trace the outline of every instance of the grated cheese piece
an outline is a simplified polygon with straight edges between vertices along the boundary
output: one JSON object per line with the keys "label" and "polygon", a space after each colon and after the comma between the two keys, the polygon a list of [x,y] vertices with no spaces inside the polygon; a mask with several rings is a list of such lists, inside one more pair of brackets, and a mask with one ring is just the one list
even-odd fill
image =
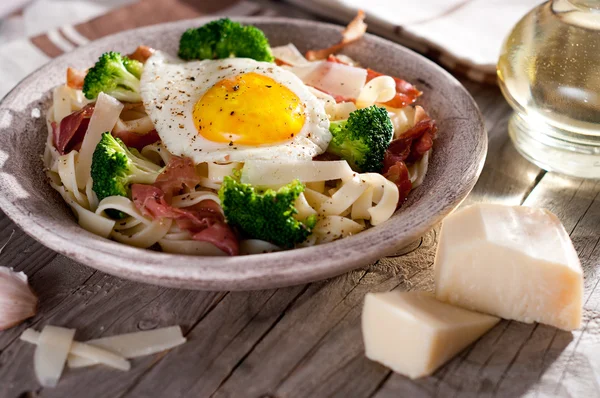
{"label": "grated cheese piece", "polygon": [[48,325],[44,327],[37,340],[38,344],[34,354],[34,371],[41,385],[45,387],[55,387],[63,371],[66,360],[72,345],[75,330]]}
{"label": "grated cheese piece", "polygon": [[[186,342],[186,338],[182,334],[179,326],[173,326],[154,330],[137,332],[108,337],[87,341],[86,344],[102,348],[120,355],[125,358],[134,358],[153,354],[173,348]],[[94,365],[100,363],[89,358],[85,358],[72,351],[68,358],[68,366],[71,368],[77,368]]]}

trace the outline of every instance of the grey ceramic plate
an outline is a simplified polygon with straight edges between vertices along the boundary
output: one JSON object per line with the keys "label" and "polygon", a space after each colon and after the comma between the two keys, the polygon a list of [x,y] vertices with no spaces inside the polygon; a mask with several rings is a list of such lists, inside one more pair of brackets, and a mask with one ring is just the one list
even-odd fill
{"label": "grey ceramic plate", "polygon": [[[175,54],[181,33],[187,28],[205,23],[206,18],[153,26],[125,32],[99,40],[56,59],[24,79],[0,104],[0,208],[28,234],[50,248],[75,260],[105,272],[125,278],[172,287],[211,290],[243,290],[279,287],[327,278],[367,264],[412,242],[440,221],[462,201],[474,186],[482,168],[487,148],[487,139],[481,116],[473,100],[459,82],[437,65],[405,48],[371,35],[347,47],[344,52],[365,65],[387,74],[400,76],[416,84],[424,93],[419,101],[438,122],[439,132],[428,174],[423,185],[414,190],[405,204],[388,222],[354,236],[319,246],[275,253],[229,258],[217,258],[176,255],[134,248],[96,236],[82,229],[61,197],[46,182],[40,158],[47,133],[43,113],[49,105],[51,88],[64,82],[67,65],[83,69],[92,65],[100,54],[109,50],[129,52],[142,43]],[[334,25],[298,20],[275,18],[246,18],[239,21],[253,24],[264,30],[273,46],[293,42],[301,51],[322,47],[338,41],[341,29]],[[42,117],[34,118],[31,112],[36,108],[42,110]]]}

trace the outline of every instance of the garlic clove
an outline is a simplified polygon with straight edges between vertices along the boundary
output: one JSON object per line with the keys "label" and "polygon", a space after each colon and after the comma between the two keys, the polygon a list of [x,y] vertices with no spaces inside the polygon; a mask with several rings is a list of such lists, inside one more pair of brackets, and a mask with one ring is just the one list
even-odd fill
{"label": "garlic clove", "polygon": [[0,331],[4,330],[17,325],[26,319],[35,315],[38,299],[29,286],[27,276],[22,272],[15,272],[12,268],[0,267]]}

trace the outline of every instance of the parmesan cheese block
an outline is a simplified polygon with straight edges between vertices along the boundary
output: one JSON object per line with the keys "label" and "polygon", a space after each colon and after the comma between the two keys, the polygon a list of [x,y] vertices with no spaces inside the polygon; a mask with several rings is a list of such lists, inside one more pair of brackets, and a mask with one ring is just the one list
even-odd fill
{"label": "parmesan cheese block", "polygon": [[398,373],[414,378],[430,375],[439,367],[465,348],[494,326],[500,320],[496,317],[466,310],[436,300],[430,292],[407,292],[393,291],[386,293],[370,293],[366,295],[362,316],[362,327],[366,356],[370,359],[381,363]]}
{"label": "parmesan cheese block", "polygon": [[469,309],[491,314],[504,318],[530,323],[536,321],[567,330],[577,329],[581,325],[582,311],[583,281],[582,270],[577,254],[567,233],[556,216],[545,210],[520,206],[514,207],[490,204],[480,204],[465,208],[446,218],[443,223],[435,261],[435,280],[436,298]]}

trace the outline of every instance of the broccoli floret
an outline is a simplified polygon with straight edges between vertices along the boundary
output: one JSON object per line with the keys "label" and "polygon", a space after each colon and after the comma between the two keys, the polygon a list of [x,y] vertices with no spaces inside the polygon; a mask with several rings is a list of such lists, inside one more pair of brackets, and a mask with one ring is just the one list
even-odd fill
{"label": "broccoli floret", "polygon": [[[126,147],[122,140],[112,136],[110,132],[105,132],[96,147],[92,157],[91,174],[93,182],[92,189],[96,194],[99,201],[109,196],[123,196],[128,197],[130,193],[130,185],[134,183],[147,184],[153,184],[161,171],[160,167],[142,157],[138,152],[134,153]],[[117,212],[113,212],[108,215],[115,218],[122,218],[121,214]]]}
{"label": "broccoli floret", "polygon": [[347,120],[331,122],[330,129],[333,137],[326,151],[339,156],[348,162],[353,169],[359,172],[378,172],[382,169],[385,152],[393,137],[393,125],[386,109],[374,106],[356,110],[350,114]]}
{"label": "broccoli floret", "polygon": [[83,92],[86,98],[91,99],[96,99],[101,91],[121,101],[130,102],[137,102],[141,101],[140,90],[140,79],[143,68],[143,64],[139,61],[133,60],[116,52],[108,52],[103,54],[92,68],[88,70],[83,86]]}
{"label": "broccoli floret", "polygon": [[302,222],[293,217],[298,212],[294,206],[295,201],[305,188],[303,184],[297,180],[275,191],[271,189],[260,190],[249,184],[240,183],[237,179],[226,176],[219,191],[219,197],[228,224],[238,227],[241,231],[250,237],[267,241],[283,248],[289,248],[305,240],[311,232],[317,221],[316,216],[310,216]]}
{"label": "broccoli floret", "polygon": [[206,24],[198,28],[189,29],[181,36],[178,56],[185,60],[198,59],[219,59],[231,57],[250,58],[260,61],[273,62],[274,60],[268,40],[261,30],[253,26],[244,26],[227,18],[223,18]]}

